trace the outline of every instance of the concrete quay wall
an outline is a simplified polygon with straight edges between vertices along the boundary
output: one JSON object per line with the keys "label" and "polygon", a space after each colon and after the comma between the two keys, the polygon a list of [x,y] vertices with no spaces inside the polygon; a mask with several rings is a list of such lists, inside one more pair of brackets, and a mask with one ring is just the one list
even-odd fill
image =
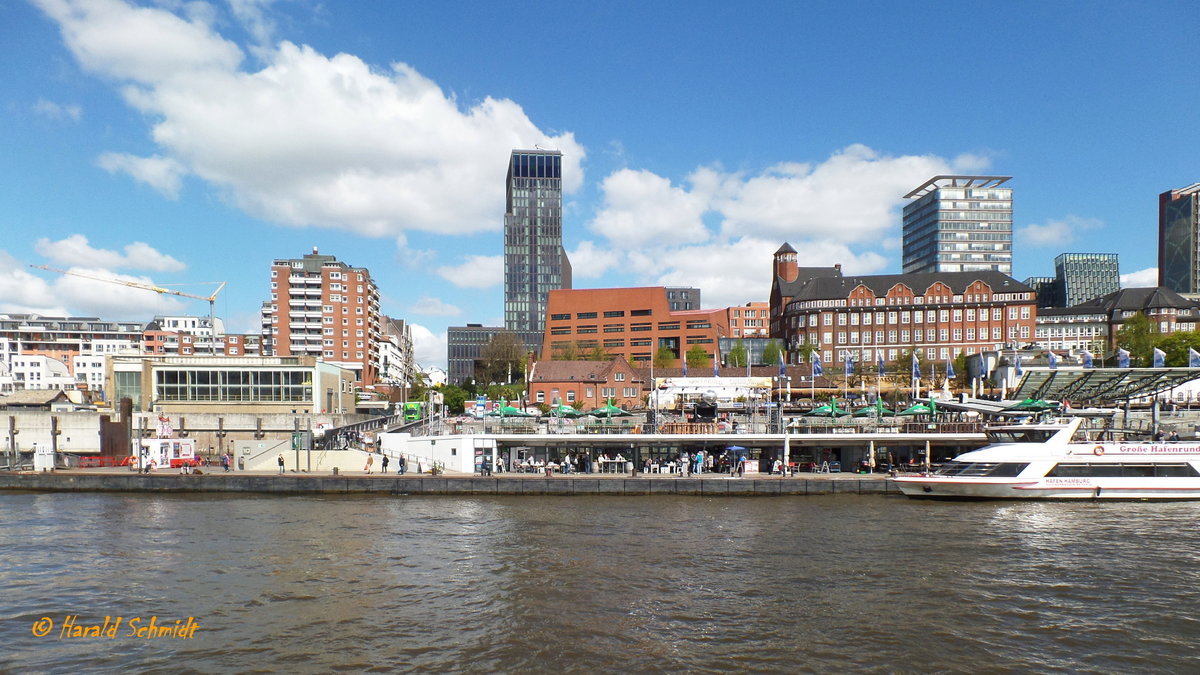
{"label": "concrete quay wall", "polygon": [[651,478],[531,477],[282,475],[213,474],[200,475],[112,473],[47,472],[43,473],[0,473],[0,490],[148,492],[185,492],[271,494],[505,495],[592,495],[643,496],[666,495],[717,496],[792,496],[842,494],[901,494],[892,481],[881,478],[808,479],[804,478]]}

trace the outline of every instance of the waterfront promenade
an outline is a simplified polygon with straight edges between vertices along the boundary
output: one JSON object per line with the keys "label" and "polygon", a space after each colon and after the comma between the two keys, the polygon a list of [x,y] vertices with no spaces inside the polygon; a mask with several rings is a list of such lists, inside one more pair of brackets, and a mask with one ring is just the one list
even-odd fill
{"label": "waterfront promenade", "polygon": [[85,469],[35,473],[0,473],[0,490],[21,490],[63,492],[150,492],[304,494],[476,495],[599,495],[788,496],[843,494],[901,494],[885,474],[798,474],[786,477],[754,474],[739,478],[723,474],[705,474],[701,477],[667,477],[657,474],[580,474],[554,475],[502,473],[494,476],[409,474],[338,474],[278,473],[263,471],[222,472],[218,466],[215,473],[185,475],[165,470],[148,475],[113,469]]}

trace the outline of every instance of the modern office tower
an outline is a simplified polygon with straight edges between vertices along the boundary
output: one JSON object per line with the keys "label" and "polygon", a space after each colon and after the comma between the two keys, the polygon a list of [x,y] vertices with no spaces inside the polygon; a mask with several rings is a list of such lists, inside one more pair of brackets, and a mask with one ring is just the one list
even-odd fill
{"label": "modern office tower", "polygon": [[321,255],[315,246],[313,252],[298,259],[275,259],[271,267],[271,299],[262,305],[262,352],[264,356],[285,356],[308,355],[356,372],[361,386],[373,385],[378,379],[380,362],[377,342],[382,338],[382,317],[379,304],[379,292],[367,269],[352,267],[329,255]]}
{"label": "modern office tower", "polygon": [[449,327],[447,334],[447,381],[451,384],[459,385],[468,383],[475,379],[484,348],[496,335],[506,331],[503,327],[484,326],[480,324],[469,324],[465,326]]}
{"label": "modern office tower", "polygon": [[1012,178],[1007,176],[937,175],[908,193],[904,198],[913,199],[903,208],[903,273],[912,273],[979,271],[990,270],[1010,275],[1012,271],[1012,188],[1000,187]]}
{"label": "modern office tower", "polygon": [[1200,293],[1200,183],[1195,183],[1184,188],[1165,192],[1159,195],[1159,285],[1180,293]]}
{"label": "modern office tower", "polygon": [[526,345],[535,350],[541,347],[549,290],[571,289],[571,266],[562,245],[562,154],[558,150],[512,150],[506,181],[506,206],[504,238],[505,293],[504,306],[505,328],[517,334]]}
{"label": "modern office tower", "polygon": [[1070,307],[1116,291],[1120,290],[1118,254],[1112,253],[1063,253],[1055,258],[1056,281],[1061,291],[1060,304],[1055,306]]}
{"label": "modern office tower", "polygon": [[1044,277],[1040,276],[1026,278],[1022,283],[1028,286],[1036,292],[1037,307],[1041,308],[1062,307],[1062,301],[1060,300],[1061,292],[1061,286],[1057,277]]}

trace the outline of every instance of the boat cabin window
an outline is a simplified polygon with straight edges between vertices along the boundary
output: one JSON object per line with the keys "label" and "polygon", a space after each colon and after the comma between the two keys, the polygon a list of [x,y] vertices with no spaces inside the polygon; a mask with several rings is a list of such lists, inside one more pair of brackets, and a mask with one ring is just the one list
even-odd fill
{"label": "boat cabin window", "polygon": [[1140,463],[1064,463],[1054,466],[1045,477],[1198,477],[1200,473],[1189,463],[1152,464]]}
{"label": "boat cabin window", "polygon": [[1029,463],[996,463],[952,461],[942,465],[936,473],[937,475],[966,476],[1016,477],[1027,467]]}
{"label": "boat cabin window", "polygon": [[992,443],[1041,443],[1050,439],[1058,430],[1054,429],[995,429],[985,432]]}

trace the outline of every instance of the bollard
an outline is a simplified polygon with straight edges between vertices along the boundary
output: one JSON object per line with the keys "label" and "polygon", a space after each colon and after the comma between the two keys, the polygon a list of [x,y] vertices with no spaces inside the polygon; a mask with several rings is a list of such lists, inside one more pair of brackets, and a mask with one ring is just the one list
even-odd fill
{"label": "bollard", "polygon": [[333,475],[335,475],[335,476],[339,474],[339,467],[335,466],[334,468],[333,466]]}

